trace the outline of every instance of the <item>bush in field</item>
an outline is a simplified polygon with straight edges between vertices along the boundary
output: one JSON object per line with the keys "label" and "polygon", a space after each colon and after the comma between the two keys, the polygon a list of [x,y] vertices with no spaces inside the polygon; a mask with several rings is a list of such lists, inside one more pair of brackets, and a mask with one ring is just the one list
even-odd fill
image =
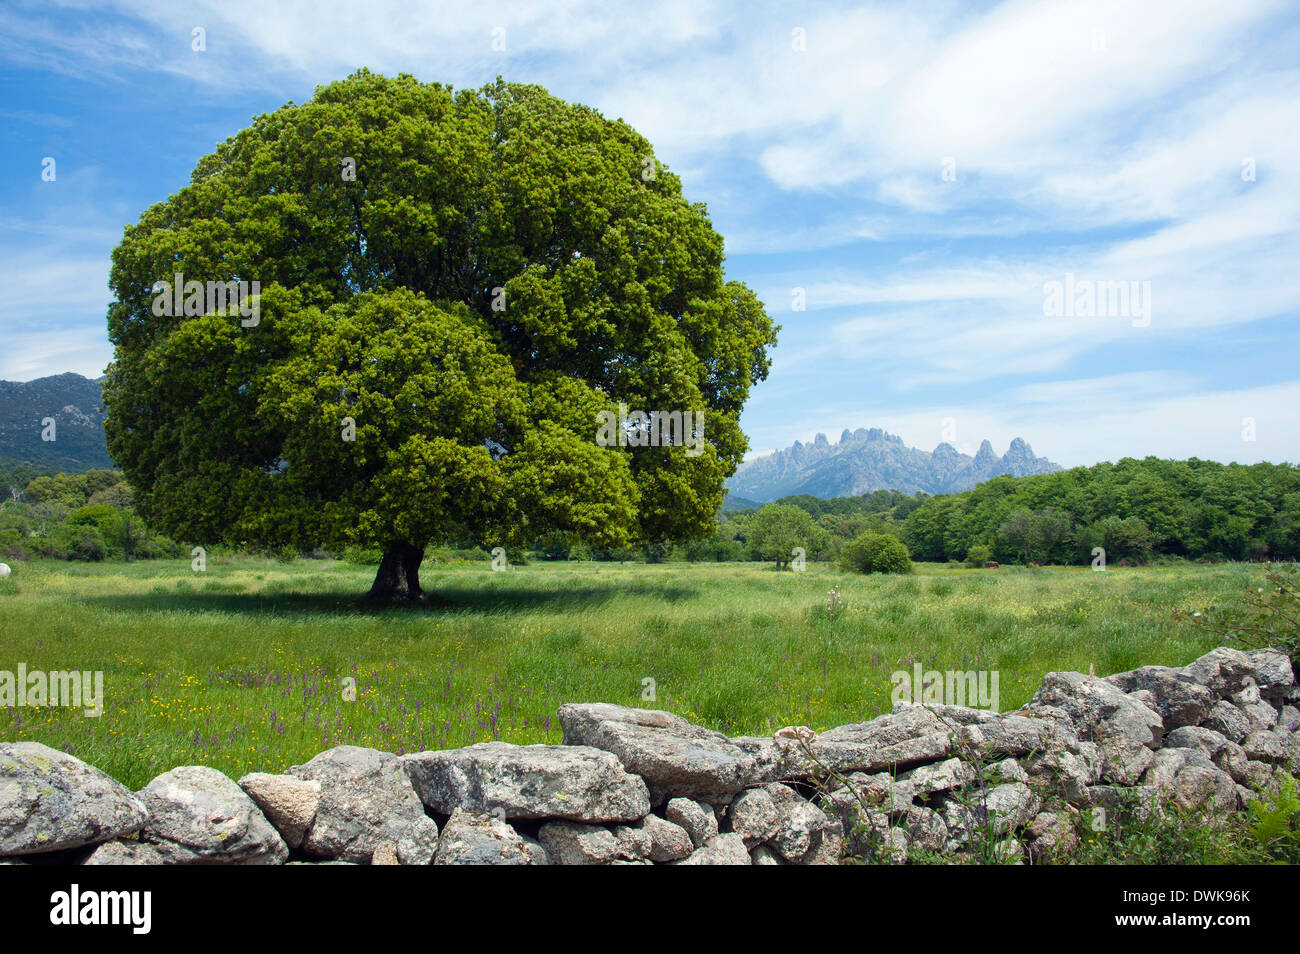
{"label": "bush in field", "polygon": [[53,555],[66,559],[95,562],[103,560],[108,555],[108,549],[100,532],[96,527],[89,525],[64,525],[57,528],[51,539],[57,550]]}
{"label": "bush in field", "polygon": [[1248,649],[1271,647],[1288,653],[1295,667],[1300,667],[1300,564],[1267,564],[1263,585],[1247,592],[1244,610],[1226,613],[1206,612],[1193,614],[1190,618],[1194,623],[1240,644]]}
{"label": "bush in field", "polygon": [[986,563],[992,560],[992,552],[989,546],[977,544],[970,547],[967,553],[965,562],[968,567],[975,568],[979,568],[984,567]]}
{"label": "bush in field", "polygon": [[909,553],[905,545],[895,537],[866,531],[843,546],[841,553],[841,564],[843,568],[863,573],[911,573],[913,568]]}

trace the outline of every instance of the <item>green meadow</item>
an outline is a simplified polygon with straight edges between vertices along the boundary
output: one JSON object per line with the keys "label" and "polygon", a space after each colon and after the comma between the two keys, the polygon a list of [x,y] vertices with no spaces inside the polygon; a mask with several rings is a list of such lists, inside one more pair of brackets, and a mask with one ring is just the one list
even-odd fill
{"label": "green meadow", "polygon": [[[1028,702],[1044,673],[1064,669],[1107,674],[1146,664],[1183,665],[1217,643],[1175,613],[1235,604],[1261,571],[1242,564],[1110,568],[962,569],[921,563],[913,576],[859,576],[814,563],[802,574],[750,563],[696,564],[539,563],[494,573],[488,565],[425,564],[421,583],[436,598],[416,608],[377,607],[358,600],[373,578],[373,568],[332,561],[210,557],[202,574],[183,561],[82,564],[42,561],[19,564],[12,578],[0,581],[0,670],[103,670],[103,713],[98,718],[64,707],[0,707],[0,740],[35,740],[75,754],[135,788],[178,764],[206,764],[236,778],[249,771],[276,772],[337,744],[352,744],[402,752],[500,739],[517,743],[560,742],[556,708],[568,701],[600,701],[665,709],[729,734],[765,734],[790,723],[824,728],[870,718],[891,708],[891,672],[924,668],[997,671],[1003,711]],[[832,618],[826,597],[829,588],[839,589],[840,607]]]}

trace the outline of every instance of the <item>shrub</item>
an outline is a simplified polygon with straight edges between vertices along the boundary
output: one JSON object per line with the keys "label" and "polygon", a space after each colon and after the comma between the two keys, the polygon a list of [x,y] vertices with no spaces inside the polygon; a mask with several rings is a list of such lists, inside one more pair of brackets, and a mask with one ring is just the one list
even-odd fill
{"label": "shrub", "polygon": [[976,544],[970,547],[967,553],[965,561],[967,566],[973,568],[980,568],[984,567],[986,563],[992,560],[992,551],[989,546]]}
{"label": "shrub", "polygon": [[93,562],[102,561],[107,555],[107,548],[99,531],[94,526],[81,526],[65,525],[58,528],[54,534],[55,544],[60,552],[56,554],[66,559]]}
{"label": "shrub", "polygon": [[895,537],[868,531],[856,537],[841,549],[841,564],[842,568],[864,573],[910,573],[913,569],[909,553],[905,545]]}
{"label": "shrub", "polygon": [[1283,774],[1276,792],[1263,794],[1261,798],[1250,801],[1248,805],[1253,817],[1249,830],[1251,836],[1259,847],[1281,863],[1289,863],[1300,856],[1300,800],[1297,796],[1295,779],[1288,774]]}
{"label": "shrub", "polygon": [[480,548],[472,547],[437,547],[431,546],[426,549],[424,562],[440,564],[458,564],[458,565],[479,563],[493,559],[490,554]]}
{"label": "shrub", "polygon": [[342,558],[345,562],[358,565],[378,565],[382,558],[382,552],[377,548],[366,548],[354,546],[349,546],[343,551]]}
{"label": "shrub", "polygon": [[1263,585],[1248,591],[1243,609],[1235,611],[1195,613],[1190,618],[1194,623],[1249,649],[1271,647],[1285,652],[1291,657],[1293,665],[1300,666],[1300,564],[1266,564]]}

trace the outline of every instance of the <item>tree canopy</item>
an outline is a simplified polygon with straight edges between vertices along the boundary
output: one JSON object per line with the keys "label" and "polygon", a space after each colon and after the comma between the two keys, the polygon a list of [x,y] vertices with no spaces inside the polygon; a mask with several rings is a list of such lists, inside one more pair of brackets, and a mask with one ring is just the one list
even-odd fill
{"label": "tree canopy", "polygon": [[996,560],[1089,563],[1093,549],[1102,546],[1108,560],[1124,559],[1141,562],[1158,555],[1236,559],[1294,559],[1300,556],[1300,469],[1290,464],[1226,464],[1196,459],[1177,461],[1150,457],[1140,460],[1130,458],[1045,475],[994,478],[967,492],[925,499],[907,515],[900,532],[915,559],[933,561],[960,559],[975,545],[990,546]]}
{"label": "tree canopy", "polygon": [[[557,99],[539,87],[496,82],[474,92],[362,71],[255,121],[198,163],[189,186],[145,211],[113,253],[109,333],[116,350],[104,390],[109,450],[135,489],[140,513],[176,539],[265,547],[377,545],[385,551],[374,594],[419,596],[418,565],[426,543],[453,537],[504,547],[554,530],[602,547],[707,537],[723,496],[722,485],[748,449],[737,419],[752,385],[766,377],[777,330],[750,289],[723,276],[723,243],[702,205],[682,198],[680,180],[655,159],[651,145],[627,124]],[[703,453],[680,446],[599,446],[597,415],[620,407],[704,413]],[[178,311],[158,306],[158,282],[256,283],[255,318],[230,304]]]}
{"label": "tree canopy", "polygon": [[752,551],[762,559],[774,561],[777,568],[791,565],[795,548],[804,549],[806,558],[809,552],[825,545],[827,536],[826,531],[816,525],[808,512],[794,505],[768,504],[756,511],[747,524],[747,541]]}

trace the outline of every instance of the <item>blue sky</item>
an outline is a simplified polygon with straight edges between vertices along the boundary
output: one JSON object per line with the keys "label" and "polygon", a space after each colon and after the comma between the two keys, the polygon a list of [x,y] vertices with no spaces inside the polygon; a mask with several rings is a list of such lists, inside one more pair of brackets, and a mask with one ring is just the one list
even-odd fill
{"label": "blue sky", "polygon": [[[23,380],[68,370],[98,376],[112,357],[104,330],[109,255],[125,224],[184,185],[197,160],[252,119],[360,67],[476,87],[501,74],[626,119],[647,136],[726,239],[728,275],[751,285],[783,328],[769,379],[754,390],[742,420],[754,455],[846,428],[881,426],[928,450],[945,438],[971,453],[986,436],[1000,453],[1015,435],[1066,466],[1147,454],[1246,461],[1300,459],[1300,12],[1276,2],[1043,2],[887,4],[540,3],[152,2],[92,4],[17,1],[0,8],[0,173],[0,379]],[[1049,315],[1046,286],[1074,282],[1121,282],[1149,293],[1149,314]],[[44,158],[55,159],[55,181],[42,180]],[[206,50],[192,49],[195,28],[203,29]]]}

